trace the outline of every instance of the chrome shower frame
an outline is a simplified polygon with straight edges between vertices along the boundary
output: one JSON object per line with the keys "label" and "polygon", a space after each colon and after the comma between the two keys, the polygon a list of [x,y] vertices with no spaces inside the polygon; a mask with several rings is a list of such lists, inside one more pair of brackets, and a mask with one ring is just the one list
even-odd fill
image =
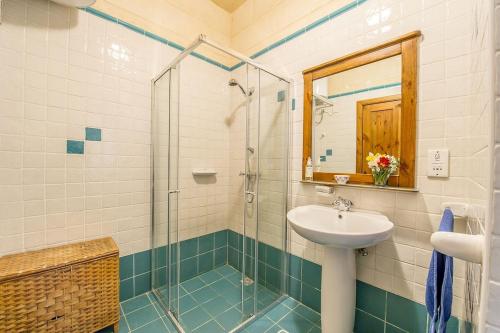
{"label": "chrome shower frame", "polygon": [[[198,38],[173,59],[170,64],[151,80],[152,87],[151,96],[152,111],[155,107],[155,83],[170,71],[170,76],[173,70],[177,70],[177,75],[179,74],[180,62],[202,44],[208,45],[226,54],[238,59],[244,63],[269,74],[287,83],[285,104],[286,116],[285,120],[286,126],[286,146],[284,159],[286,164],[284,177],[285,182],[283,215],[285,219],[283,226],[283,238],[282,242],[283,256],[283,268],[286,273],[288,267],[287,254],[287,245],[288,233],[286,220],[286,216],[291,188],[290,187],[290,165],[289,161],[291,137],[290,106],[289,100],[291,79],[273,70],[234,50],[222,46],[201,34]],[[254,313],[228,333],[234,333],[239,331],[264,315],[268,309],[272,308],[284,299],[285,294],[282,294],[279,298],[265,308],[258,312],[256,310],[256,301],[254,305]],[[180,333],[185,332],[176,315],[171,311],[170,302],[170,296],[167,305],[163,300],[158,291],[153,288],[153,294],[173,324]],[[154,142],[152,137],[151,146],[151,207],[152,221],[154,217]],[[282,284],[284,293],[288,292],[288,282],[286,278],[286,274],[282,274]],[[257,276],[258,264],[258,248],[255,251],[255,276]],[[154,222],[152,222],[151,233],[151,242],[154,242],[155,229]],[[167,234],[169,239],[167,244],[170,244],[171,231],[169,222]],[[253,148],[247,145],[246,154],[246,160]],[[176,184],[177,188],[173,190],[169,188],[169,193],[179,193],[178,184]],[[180,262],[180,250],[176,251],[177,258],[177,262]],[[152,251],[152,266],[154,261],[155,251]],[[179,269],[177,269],[177,281],[180,281]],[[171,162],[169,153],[168,160],[168,165],[170,170]],[[249,110],[249,106],[247,102],[246,112],[248,117]],[[152,288],[155,274],[152,273]],[[259,164],[257,167],[256,177],[259,173]],[[257,282],[254,286],[255,294],[257,290]],[[170,272],[169,275],[169,291],[170,295]],[[245,179],[245,190],[247,183],[248,179]],[[245,174],[249,174],[250,170],[246,170]],[[258,235],[258,225],[257,227],[256,235]],[[150,248],[155,249],[154,244]],[[172,77],[169,78],[170,82],[172,82]],[[245,93],[248,99],[249,94]],[[152,129],[155,124],[151,124]],[[247,139],[248,137],[248,127],[247,130]],[[176,243],[179,244],[178,238]],[[245,221],[243,227],[245,229]],[[153,137],[153,130],[151,134]],[[178,169],[178,162],[176,166]]]}

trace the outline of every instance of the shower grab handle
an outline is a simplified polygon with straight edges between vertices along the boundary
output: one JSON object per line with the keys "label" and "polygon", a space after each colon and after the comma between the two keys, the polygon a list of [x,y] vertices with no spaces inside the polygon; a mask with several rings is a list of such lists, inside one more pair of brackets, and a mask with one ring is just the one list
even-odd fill
{"label": "shower grab handle", "polygon": [[168,193],[171,194],[176,193],[180,193],[180,190],[178,189],[176,190],[169,190]]}

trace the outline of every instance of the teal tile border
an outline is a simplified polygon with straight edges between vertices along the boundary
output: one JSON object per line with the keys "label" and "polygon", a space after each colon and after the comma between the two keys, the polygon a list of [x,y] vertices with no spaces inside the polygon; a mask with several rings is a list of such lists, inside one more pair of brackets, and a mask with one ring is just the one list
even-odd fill
{"label": "teal tile border", "polygon": [[[354,333],[385,332],[396,333],[400,332],[415,333],[427,333],[427,313],[424,305],[394,294],[358,280],[356,286],[356,312]],[[321,312],[321,266],[305,259],[290,254],[286,255],[278,249],[261,242],[258,246],[258,273],[261,283],[271,290],[279,290],[281,286],[280,270],[287,266],[286,280],[288,285],[288,295],[298,301],[316,311]],[[255,248],[255,240],[230,230],[224,230],[180,242],[180,247],[188,253],[181,260],[181,282],[200,275],[217,267],[228,264],[241,271],[243,260],[243,246],[252,254]],[[120,258],[120,300],[123,301],[151,290],[151,249]],[[465,324],[453,316],[448,323],[447,333],[458,333]],[[246,271],[247,275],[253,278],[255,273],[252,257],[248,255]],[[160,247],[155,258],[166,266],[166,247]],[[222,254],[217,263],[217,250]]]}
{"label": "teal tile border", "polygon": [[[181,253],[180,274],[181,282],[206,272],[222,265],[227,264],[227,230],[221,231],[186,240],[180,242]],[[151,249],[129,255],[120,257],[120,300],[123,301],[142,294],[151,290],[151,266],[153,258]],[[156,249],[154,258],[158,263],[158,269],[157,276],[160,284],[165,284],[167,280],[166,269],[168,251],[166,245]],[[173,252],[173,258],[177,257]]]}
{"label": "teal tile border", "polygon": [[[369,0],[354,0],[346,5],[300,29],[262,49],[249,57],[254,59],[276,48],[331,20],[359,6]],[[137,33],[138,33],[181,51],[185,49],[184,47],[172,41],[166,39],[127,22],[121,20],[91,7],[81,9],[96,16],[114,23],[119,24]],[[244,63],[242,62],[230,67],[211,59],[196,52],[190,54],[206,62],[228,71],[232,71],[242,66]]]}
{"label": "teal tile border", "polygon": [[371,91],[383,89],[392,87],[401,86],[401,82],[393,82],[395,83],[391,83],[383,85],[379,85],[361,89],[357,90],[350,91],[342,93],[331,95],[328,96],[328,99],[333,99],[335,98],[347,96],[361,93]]}

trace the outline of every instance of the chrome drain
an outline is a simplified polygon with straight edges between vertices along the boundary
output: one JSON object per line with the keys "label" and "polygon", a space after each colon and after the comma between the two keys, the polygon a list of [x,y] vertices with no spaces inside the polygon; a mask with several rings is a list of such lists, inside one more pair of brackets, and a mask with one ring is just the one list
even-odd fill
{"label": "chrome drain", "polygon": [[242,281],[242,282],[244,286],[249,286],[253,284],[254,282],[251,278],[247,277],[245,277]]}

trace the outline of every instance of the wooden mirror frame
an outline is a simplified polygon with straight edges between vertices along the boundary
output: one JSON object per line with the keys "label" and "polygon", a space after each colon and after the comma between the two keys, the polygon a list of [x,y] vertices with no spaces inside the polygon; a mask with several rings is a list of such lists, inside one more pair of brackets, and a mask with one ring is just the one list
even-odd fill
{"label": "wooden mirror frame", "polygon": [[[400,187],[415,188],[416,123],[417,73],[417,52],[418,40],[421,35],[421,31],[414,31],[376,46],[350,54],[303,71],[304,87],[303,143],[302,177],[305,181],[305,170],[308,157],[312,157],[312,103],[313,81],[328,76],[394,56],[401,55],[402,60],[401,85],[401,115],[400,126],[402,135],[400,139],[400,166],[398,174],[390,177],[388,184],[394,187]],[[355,173],[350,175],[349,183],[356,184],[373,184],[372,174]],[[334,175],[343,173],[313,172],[313,181],[330,182],[334,183]]]}

